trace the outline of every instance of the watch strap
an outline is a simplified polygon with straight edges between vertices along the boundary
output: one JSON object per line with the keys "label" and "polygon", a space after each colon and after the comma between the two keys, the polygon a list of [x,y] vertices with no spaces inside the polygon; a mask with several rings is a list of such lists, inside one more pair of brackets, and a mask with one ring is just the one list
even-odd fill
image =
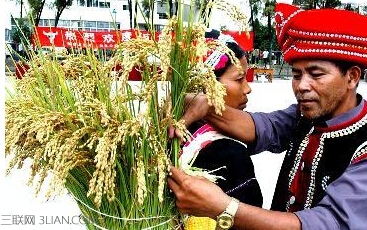
{"label": "watch strap", "polygon": [[[228,229],[232,227],[234,223],[234,217],[238,209],[240,201],[235,198],[231,197],[231,201],[230,202],[224,211],[217,217],[217,221],[216,230],[223,230]],[[221,222],[220,224],[222,218],[226,218],[226,219],[231,221],[231,223],[224,227],[225,226],[221,226]]]}
{"label": "watch strap", "polygon": [[229,214],[234,217],[236,213],[239,206],[239,200],[236,200],[238,199],[232,197],[231,200],[226,209],[227,210],[223,211]]}

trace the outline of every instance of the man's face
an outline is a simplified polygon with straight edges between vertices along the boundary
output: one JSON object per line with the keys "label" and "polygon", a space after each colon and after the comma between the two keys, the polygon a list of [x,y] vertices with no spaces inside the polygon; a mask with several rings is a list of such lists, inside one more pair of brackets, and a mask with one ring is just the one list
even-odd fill
{"label": "man's face", "polygon": [[297,60],[292,65],[292,72],[293,76],[292,83],[293,90],[299,104],[301,112],[307,119],[316,119],[320,118],[325,119],[329,119],[347,111],[356,105],[350,105],[351,90],[348,84],[348,77],[342,75],[341,71],[332,62],[321,60]]}

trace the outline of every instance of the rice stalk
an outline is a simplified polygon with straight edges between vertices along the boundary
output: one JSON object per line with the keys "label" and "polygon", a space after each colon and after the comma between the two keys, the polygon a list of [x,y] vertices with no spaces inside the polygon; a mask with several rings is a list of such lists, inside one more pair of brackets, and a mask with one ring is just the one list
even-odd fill
{"label": "rice stalk", "polygon": [[[30,67],[23,78],[17,81],[13,89],[8,91],[5,107],[5,155],[10,158],[7,174],[15,168],[22,168],[26,160],[31,160],[29,184],[34,186],[36,195],[43,188],[47,189],[46,197],[58,195],[66,189],[78,204],[87,229],[144,229],[148,228],[169,229],[177,228],[181,221],[172,196],[168,191],[166,180],[168,169],[171,164],[178,166],[178,155],[181,145],[177,138],[170,140],[167,134],[167,129],[171,124],[186,134],[185,122],[180,119],[183,113],[184,100],[186,93],[206,93],[210,103],[219,115],[224,110],[225,88],[215,78],[212,68],[204,64],[203,60],[209,50],[223,45],[213,42],[206,42],[204,35],[205,27],[199,23],[194,22],[194,16],[190,15],[188,23],[183,22],[183,3],[180,2],[177,16],[170,19],[168,24],[161,33],[160,41],[149,40],[139,37],[119,44],[111,59],[107,61],[98,60],[90,50],[84,54],[76,52],[68,56],[61,62],[50,56],[34,56],[28,63]],[[142,81],[134,84],[128,80],[129,72],[136,67],[142,75]],[[122,67],[117,72],[113,69],[118,65]]]}

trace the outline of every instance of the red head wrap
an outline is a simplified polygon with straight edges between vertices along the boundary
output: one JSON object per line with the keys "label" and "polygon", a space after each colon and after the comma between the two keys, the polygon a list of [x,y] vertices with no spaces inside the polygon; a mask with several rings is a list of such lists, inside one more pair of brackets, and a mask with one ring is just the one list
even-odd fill
{"label": "red head wrap", "polygon": [[283,52],[285,61],[290,62],[297,59],[321,59],[342,60],[357,63],[367,67],[367,17],[357,13],[345,10],[335,9],[323,9],[303,10],[295,6],[283,3],[277,3],[275,16],[277,37],[278,43]]}

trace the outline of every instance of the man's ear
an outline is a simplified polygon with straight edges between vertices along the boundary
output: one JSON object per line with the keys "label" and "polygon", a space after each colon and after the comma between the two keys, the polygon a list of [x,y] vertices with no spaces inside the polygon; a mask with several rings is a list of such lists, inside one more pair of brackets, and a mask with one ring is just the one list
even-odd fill
{"label": "man's ear", "polygon": [[346,74],[348,78],[348,83],[350,88],[355,88],[358,84],[362,74],[362,71],[360,67],[356,66],[351,66],[353,67],[349,68]]}

